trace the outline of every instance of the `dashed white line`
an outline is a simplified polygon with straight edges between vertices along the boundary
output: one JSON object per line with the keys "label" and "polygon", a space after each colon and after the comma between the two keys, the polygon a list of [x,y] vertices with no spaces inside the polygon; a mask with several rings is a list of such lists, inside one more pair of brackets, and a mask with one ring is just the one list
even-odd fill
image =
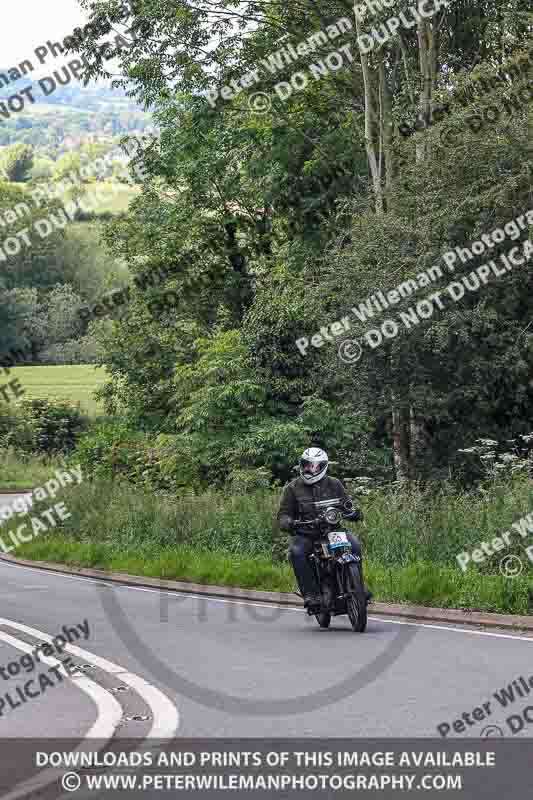
{"label": "dashed white line", "polygon": [[[68,675],[69,679],[82,691],[87,694],[97,707],[97,718],[93,725],[86,735],[86,738],[99,738],[105,740],[111,738],[122,717],[122,708],[113,695],[86,676]],[[35,650],[35,645],[29,644],[12,636],[4,631],[0,631],[0,640],[30,655]],[[40,652],[39,660],[51,666],[62,668],[62,663],[58,659],[45,656]],[[0,624],[7,624],[14,627],[13,623],[1,618]]]}
{"label": "dashed white line", "polygon": [[[179,713],[173,703],[158,689],[139,676],[129,672],[119,665],[69,643],[64,649],[83,660],[92,664],[111,674],[119,676],[121,681],[131,686],[144,700],[152,711],[153,721],[150,731],[146,738],[169,738],[174,736],[179,725]],[[85,676],[69,676],[71,680],[90,696],[97,705],[99,712],[97,719],[80,745],[75,752],[91,748],[90,741],[98,738],[106,741],[110,739],[122,717],[122,708],[113,695]],[[64,770],[48,769],[40,772],[5,796],[1,800],[15,800],[26,795],[30,792],[47,785],[62,775]],[[53,642],[53,637],[39,629],[5,618],[0,618],[0,625],[4,625],[31,635],[42,641]],[[3,631],[0,631],[0,639],[25,652],[32,653],[35,647]],[[47,664],[60,666],[61,662],[56,659],[40,654],[40,660]]]}
{"label": "dashed white line", "polygon": [[[71,682],[88,695],[97,707],[97,718],[80,745],[72,752],[77,753],[85,750],[91,740],[98,739],[105,743],[111,739],[122,717],[122,707],[112,694],[95,682],[85,676],[67,675]],[[25,796],[30,792],[49,784],[62,775],[62,771],[55,769],[46,769],[18,786],[11,792],[3,796],[3,800],[12,800]],[[31,654],[36,646],[20,640],[4,631],[0,631],[0,640],[26,653]],[[45,656],[41,653],[39,657],[40,661],[51,666],[62,667],[61,661],[52,657]],[[0,623],[19,629],[25,627],[5,619],[0,619]],[[39,631],[34,632],[42,639],[51,638]]]}
{"label": "dashed white line", "polygon": [[[114,675],[120,676],[121,681],[131,686],[144,700],[151,710],[153,715],[153,722],[147,738],[172,738],[178,729],[180,720],[177,708],[165,694],[139,676],[129,672],[123,667],[91,652],[72,644],[65,645],[65,650],[103,670]],[[0,625],[6,625],[34,636],[43,641],[53,642],[52,636],[30,626],[0,617]]]}

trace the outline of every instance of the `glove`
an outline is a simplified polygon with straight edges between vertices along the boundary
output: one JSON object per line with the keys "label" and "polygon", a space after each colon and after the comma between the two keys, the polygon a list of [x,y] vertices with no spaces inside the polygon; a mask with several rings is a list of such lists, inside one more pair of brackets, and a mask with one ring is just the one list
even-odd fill
{"label": "glove", "polygon": [[356,522],[363,521],[364,517],[363,513],[362,511],[358,509],[354,509],[354,511],[350,513],[350,514],[346,516],[346,519]]}
{"label": "glove", "polygon": [[305,526],[299,527],[296,521],[292,519],[291,529],[291,533],[295,535],[311,537],[318,535],[317,531],[311,526]]}
{"label": "glove", "polygon": [[293,531],[295,524],[295,520],[292,518],[285,515],[280,520],[280,529],[287,531]]}

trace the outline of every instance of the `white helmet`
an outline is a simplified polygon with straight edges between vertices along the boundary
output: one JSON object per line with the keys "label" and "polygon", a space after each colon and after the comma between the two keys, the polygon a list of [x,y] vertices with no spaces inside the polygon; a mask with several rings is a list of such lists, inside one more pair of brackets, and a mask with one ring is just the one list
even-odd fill
{"label": "white helmet", "polygon": [[300,475],[306,484],[314,484],[323,478],[327,471],[329,461],[327,453],[319,447],[312,447],[305,450],[300,459],[299,463]]}

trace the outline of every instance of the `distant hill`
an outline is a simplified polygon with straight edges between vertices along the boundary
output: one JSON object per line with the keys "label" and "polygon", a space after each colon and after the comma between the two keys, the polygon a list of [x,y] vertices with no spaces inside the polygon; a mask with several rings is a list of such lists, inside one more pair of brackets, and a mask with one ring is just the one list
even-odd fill
{"label": "distant hill", "polygon": [[[59,85],[47,96],[43,90],[49,91],[54,85],[49,79],[40,85],[38,81],[57,72],[63,78],[62,67],[46,73],[27,75],[0,88],[0,102],[6,104],[9,98],[31,85],[35,103],[27,103],[24,109],[6,119],[0,115],[0,147],[15,143],[27,143],[53,158],[65,150],[76,149],[82,142],[111,140],[129,133],[141,132],[153,124],[151,115],[145,112],[120,89],[113,89],[102,83],[90,82],[85,88],[81,82],[73,80],[66,86]],[[0,74],[9,72],[0,68]]]}
{"label": "distant hill", "polygon": [[[4,85],[5,79],[10,77],[9,69],[0,68],[0,74],[6,77],[0,79],[0,101],[6,102],[8,98],[16,94],[27,86],[31,86],[37,104],[67,105],[86,110],[98,111],[104,106],[111,104],[119,104],[123,110],[133,111],[141,108],[128,97],[122,89],[113,89],[104,81],[90,81],[86,87],[74,77],[69,69],[63,66],[57,66],[48,69],[42,68],[38,71],[34,71],[15,80],[10,80],[9,85]],[[38,83],[42,79],[46,79],[45,89]],[[51,93],[47,94],[50,89],[54,89]]]}

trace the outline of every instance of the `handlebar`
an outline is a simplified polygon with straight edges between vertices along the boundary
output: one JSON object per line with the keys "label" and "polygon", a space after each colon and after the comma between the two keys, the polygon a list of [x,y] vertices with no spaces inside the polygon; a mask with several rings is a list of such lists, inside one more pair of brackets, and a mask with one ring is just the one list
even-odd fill
{"label": "handlebar", "polygon": [[[293,528],[298,528],[306,526],[314,526],[319,528],[325,524],[331,526],[335,526],[340,521],[339,518],[344,519],[348,518],[354,513],[353,505],[350,503],[351,507],[343,512],[339,509],[335,509],[340,516],[335,519],[328,519],[328,515],[327,512],[315,519],[306,521],[302,520],[293,520]],[[363,518],[361,513],[359,519]]]}
{"label": "handlebar", "polygon": [[309,521],[305,521],[295,520],[294,523],[294,528],[306,527],[310,527],[319,528],[325,524],[329,524],[322,518],[318,518]]}
{"label": "handlebar", "polygon": [[[322,517],[317,518],[312,520],[307,521],[299,520],[294,520],[294,527],[306,526],[324,524],[334,525],[334,522],[329,522],[326,518]],[[347,512],[342,514],[342,518],[345,518],[349,516],[351,512]]]}
{"label": "handlebar", "polygon": [[319,526],[320,520],[316,519],[316,520],[305,521],[295,520],[292,529],[294,533],[304,536],[308,536],[317,535],[319,530]]}

